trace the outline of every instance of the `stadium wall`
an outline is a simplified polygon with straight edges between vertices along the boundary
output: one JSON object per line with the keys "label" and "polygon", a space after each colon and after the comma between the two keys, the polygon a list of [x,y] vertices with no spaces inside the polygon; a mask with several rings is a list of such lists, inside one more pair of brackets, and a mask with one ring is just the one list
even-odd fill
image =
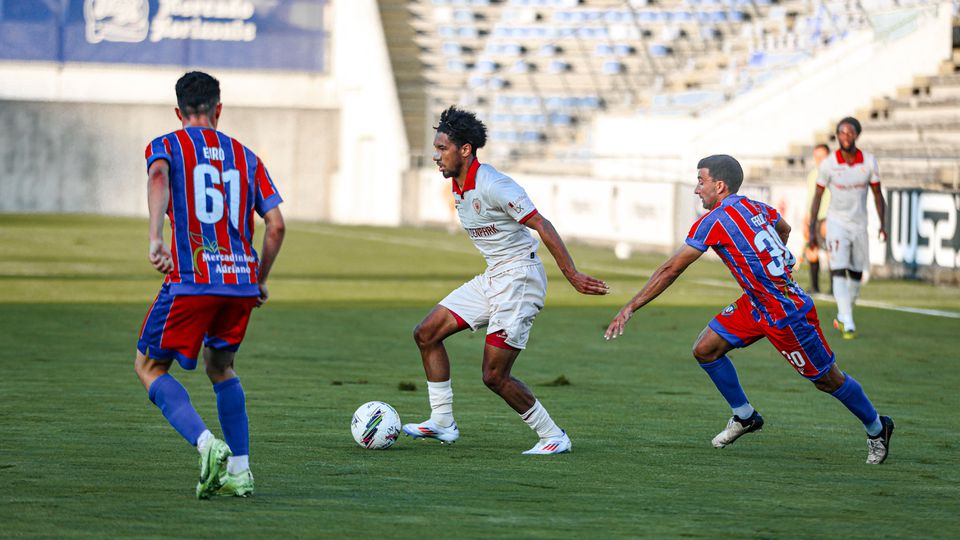
{"label": "stadium wall", "polygon": [[402,179],[409,162],[407,140],[375,0],[352,0],[327,3],[331,34],[328,49],[317,54],[329,54],[329,69],[322,72],[229,69],[198,66],[158,66],[10,60],[0,61],[0,173],[0,212],[76,212],[127,215],[146,215],[143,149],[152,138],[180,127],[174,113],[174,82],[187,69],[206,69],[221,80],[224,109],[220,127],[262,156],[286,201],[283,208],[288,217],[346,223],[393,225],[400,223]]}

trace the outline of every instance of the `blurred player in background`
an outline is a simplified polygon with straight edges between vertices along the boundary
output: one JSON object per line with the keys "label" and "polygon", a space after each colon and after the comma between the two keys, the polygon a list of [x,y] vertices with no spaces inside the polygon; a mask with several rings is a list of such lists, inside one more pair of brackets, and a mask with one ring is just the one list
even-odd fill
{"label": "blurred player in background", "polygon": [[[202,499],[214,494],[244,496],[253,495],[254,485],[249,466],[249,432],[244,392],[234,367],[234,357],[244,337],[252,309],[268,300],[267,277],[280,249],[286,227],[278,205],[282,201],[263,163],[252,151],[216,129],[221,112],[219,81],[207,74],[190,71],[176,83],[177,115],[184,128],[157,138],[147,146],[149,225],[149,259],[154,268],[166,275],[159,294],[144,319],[134,369],[152,401],[172,425],[200,454],[200,477],[195,494]],[[202,345],[205,368],[216,396],[219,419],[226,443],[214,437],[193,407],[185,388],[168,372],[174,359],[186,370],[194,370]],[[263,217],[266,228],[260,257],[253,249],[254,211]],[[172,242],[169,250],[163,239],[164,214],[171,220]]]}
{"label": "blurred player in background", "polygon": [[715,317],[701,333],[693,349],[694,356],[731,407],[733,414],[727,425],[711,442],[718,449],[733,443],[741,436],[762,429],[764,420],[747,399],[733,364],[726,354],[736,348],[747,347],[765,336],[798,373],[812,381],[816,388],[837,398],[864,424],[868,435],[867,464],[880,464],[886,459],[894,424],[891,418],[879,415],[858,382],[838,368],[834,355],[822,334],[813,301],[791,277],[793,258],[786,246],[791,228],[773,207],[737,195],[743,179],[742,167],[733,157],[715,154],[698,162],[698,183],[696,192],[708,212],[693,224],[683,247],[655,271],[647,283],[613,319],[604,336],[609,340],[622,334],[633,313],[657,297],[709,248],[713,248],[729,269],[745,293]]}
{"label": "blurred player in background", "polygon": [[880,187],[880,179],[877,161],[874,156],[857,148],[856,141],[861,132],[861,125],[855,118],[846,117],[837,124],[836,133],[839,149],[822,162],[810,213],[811,229],[809,233],[810,247],[815,249],[819,245],[812,229],[820,210],[824,190],[830,188],[831,198],[826,219],[827,232],[826,241],[831,270],[833,290],[838,312],[834,325],[841,333],[844,339],[856,338],[856,327],[853,315],[853,307],[859,295],[864,271],[869,266],[869,249],[867,205],[867,189],[873,192],[875,206],[879,219],[879,239],[886,242],[885,219],[885,203]]}
{"label": "blurred player in background", "polygon": [[[826,227],[825,221],[827,208],[829,204],[829,193],[824,193],[819,213],[817,214],[815,223],[811,223],[809,218],[805,220],[804,234],[806,247],[804,251],[804,258],[809,266],[811,286],[809,292],[820,293],[819,278],[822,259],[825,263],[826,257],[822,257]],[[811,207],[816,190],[820,165],[829,154],[829,147],[825,144],[819,144],[812,150],[812,156],[814,163],[814,168],[809,172],[807,180],[808,190],[808,203]],[[816,242],[810,242],[810,233],[816,233]]]}
{"label": "blurred player in background", "polygon": [[553,454],[571,450],[571,439],[556,424],[528,387],[510,374],[512,366],[526,344],[535,317],[543,307],[546,291],[546,277],[544,267],[536,252],[539,244],[527,228],[536,230],[565,277],[578,292],[591,295],[607,294],[608,288],[604,282],[578,271],[562,240],[549,220],[541,216],[521,186],[489,165],[481,165],[475,152],[486,143],[486,126],[472,113],[451,107],[442,113],[434,141],[434,160],[444,178],[451,178],[453,195],[461,224],[487,261],[486,271],[452,292],[437,305],[415,329],[414,338],[419,348],[427,378],[432,417],[421,423],[403,425],[403,431],[416,438],[431,438],[450,443],[458,439],[459,431],[454,419],[449,359],[443,343],[444,339],[462,330],[488,327],[482,363],[482,377],[486,386],[503,398],[539,436],[539,442],[523,454]]}

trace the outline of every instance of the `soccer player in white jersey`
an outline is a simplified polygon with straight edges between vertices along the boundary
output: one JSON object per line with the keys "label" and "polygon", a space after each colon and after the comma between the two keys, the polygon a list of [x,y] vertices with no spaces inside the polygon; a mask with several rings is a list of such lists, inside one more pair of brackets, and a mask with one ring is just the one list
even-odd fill
{"label": "soccer player in white jersey", "polygon": [[856,335],[856,327],[853,315],[853,306],[859,296],[863,272],[869,265],[868,239],[867,194],[868,189],[873,192],[875,206],[879,219],[879,239],[886,242],[885,217],[885,203],[880,187],[880,179],[877,161],[874,156],[856,147],[856,141],[861,132],[861,124],[854,118],[848,117],[838,122],[836,133],[839,149],[822,162],[810,213],[811,230],[809,235],[811,249],[818,247],[814,227],[825,188],[829,188],[831,198],[827,214],[827,227],[826,242],[830,260],[833,289],[838,308],[838,314],[833,326],[841,332],[844,339],[853,339]]}
{"label": "soccer player in white jersey", "polygon": [[590,295],[608,294],[607,283],[578,271],[563,241],[551,223],[540,214],[521,186],[489,165],[481,165],[475,152],[486,143],[486,126],[472,113],[451,107],[442,113],[436,131],[433,159],[444,177],[452,179],[453,194],[460,222],[488,264],[485,271],[449,294],[423,320],[414,330],[414,338],[420,350],[427,379],[431,416],[424,422],[403,425],[403,431],[416,438],[433,438],[450,444],[459,438],[459,430],[454,420],[449,358],[443,343],[444,339],[462,330],[488,327],[482,365],[483,382],[517,412],[539,437],[539,442],[523,454],[555,454],[571,451],[571,439],[551,418],[548,412],[525,384],[511,375],[511,368],[526,344],[535,317],[544,306],[546,277],[543,264],[537,255],[538,242],[527,229],[536,230],[565,277],[578,292]]}

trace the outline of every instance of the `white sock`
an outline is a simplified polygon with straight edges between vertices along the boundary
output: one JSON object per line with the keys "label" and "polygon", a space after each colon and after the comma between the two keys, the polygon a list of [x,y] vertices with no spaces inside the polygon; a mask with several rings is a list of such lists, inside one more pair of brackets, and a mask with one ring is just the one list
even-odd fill
{"label": "white sock", "polygon": [[547,411],[537,399],[532,408],[525,413],[521,414],[521,417],[530,428],[537,432],[538,436],[542,439],[557,437],[561,436],[563,432],[551,418]]}
{"label": "white sock", "polygon": [[427,381],[429,400],[432,411],[430,418],[441,427],[449,427],[454,423],[453,410],[453,394],[451,380],[439,382]]}
{"label": "white sock", "polygon": [[198,451],[202,454],[206,448],[215,438],[209,430],[206,430],[198,437],[197,446]]}
{"label": "white sock", "polygon": [[734,415],[743,420],[750,418],[753,414],[755,410],[753,406],[749,402],[739,407],[732,409]]}
{"label": "white sock", "polygon": [[231,474],[238,474],[249,469],[249,455],[244,455],[242,456],[232,456],[228,457],[227,472]]}
{"label": "white sock", "polygon": [[848,277],[841,277],[833,276],[833,290],[837,305],[838,313],[837,318],[845,327],[852,324],[852,302],[850,292]]}
{"label": "white sock", "polygon": [[850,297],[850,311],[848,325],[849,326],[848,330],[855,330],[855,325],[853,315],[853,308],[856,302],[859,297],[862,283],[861,281],[851,279],[848,284]]}

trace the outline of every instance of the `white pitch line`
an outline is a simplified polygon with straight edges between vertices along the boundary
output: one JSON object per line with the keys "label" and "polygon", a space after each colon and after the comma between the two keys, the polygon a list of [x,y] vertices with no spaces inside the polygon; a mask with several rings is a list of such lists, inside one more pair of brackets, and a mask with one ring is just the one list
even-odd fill
{"label": "white pitch line", "polygon": [[[330,236],[345,237],[382,243],[407,245],[413,247],[465,254],[477,253],[474,249],[463,248],[458,246],[446,246],[419,240],[372,233],[364,233],[340,230],[320,230],[312,229],[303,229],[308,232]],[[960,319],[960,312],[902,306],[883,302],[867,300],[858,300],[857,304],[865,307],[931,316]],[[653,274],[654,270],[647,269],[615,268],[607,266],[585,265],[584,268],[598,271],[628,275],[637,277],[648,278]],[[732,289],[741,289],[737,284],[727,281],[711,279],[693,279],[688,280],[699,285]],[[825,294],[817,294],[813,297],[818,301],[836,302],[833,297]]]}

